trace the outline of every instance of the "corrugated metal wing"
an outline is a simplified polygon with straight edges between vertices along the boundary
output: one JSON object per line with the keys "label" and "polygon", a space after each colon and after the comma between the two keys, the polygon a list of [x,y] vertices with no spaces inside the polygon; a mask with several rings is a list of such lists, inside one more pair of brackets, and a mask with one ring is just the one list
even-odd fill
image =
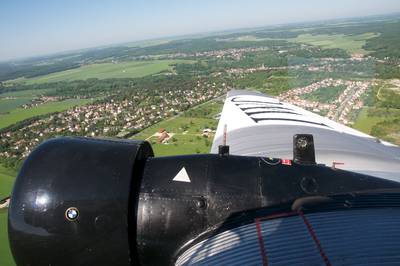
{"label": "corrugated metal wing", "polygon": [[[178,258],[176,265],[258,265],[267,264],[272,266],[287,265],[400,265],[400,208],[375,208],[371,209],[345,210],[307,214],[303,218],[299,215],[281,218],[259,220],[260,231],[258,232],[256,222],[225,231],[200,242],[191,247]],[[307,226],[305,220],[310,224],[312,233]],[[320,243],[320,251],[315,240]],[[316,239],[312,238],[314,233]]]}

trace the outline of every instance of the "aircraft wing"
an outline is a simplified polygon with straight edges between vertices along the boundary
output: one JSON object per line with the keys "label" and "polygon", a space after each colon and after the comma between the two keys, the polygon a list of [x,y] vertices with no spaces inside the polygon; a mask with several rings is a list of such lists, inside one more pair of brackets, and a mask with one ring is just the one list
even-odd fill
{"label": "aircraft wing", "polygon": [[223,109],[212,147],[211,153],[218,153],[218,146],[223,144],[224,129],[226,124],[226,137],[227,143],[230,147],[230,153],[236,155],[272,157],[277,158],[293,158],[293,135],[298,134],[313,134],[317,163],[330,166],[334,163],[342,163],[338,168],[388,179],[395,181],[400,181],[400,147],[373,137],[293,105],[285,103],[257,92],[235,90],[228,93]]}

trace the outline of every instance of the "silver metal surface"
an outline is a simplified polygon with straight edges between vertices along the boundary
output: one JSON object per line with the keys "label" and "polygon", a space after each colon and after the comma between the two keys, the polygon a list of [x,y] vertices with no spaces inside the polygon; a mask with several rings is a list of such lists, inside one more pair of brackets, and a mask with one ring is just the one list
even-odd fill
{"label": "silver metal surface", "polygon": [[[258,93],[243,91],[233,91],[228,94],[215,138],[210,153],[218,153],[218,146],[223,143],[222,128],[227,123],[227,143],[230,147],[230,154],[237,155],[273,157],[289,159],[293,158],[293,135],[298,134],[312,134],[314,138],[314,143],[316,154],[316,162],[330,166],[335,162],[345,163],[337,168],[371,175],[396,181],[400,181],[400,147],[379,141],[372,137],[309,112],[297,107],[291,106],[300,112],[303,110],[305,117],[316,120],[329,126],[322,126],[289,121],[273,121],[266,123],[261,122],[257,123],[253,121],[237,106],[230,100],[237,95],[241,97],[256,97],[264,101],[270,101],[274,99]],[[268,116],[273,114],[263,114]]]}
{"label": "silver metal surface", "polygon": [[[382,208],[374,209],[344,210],[304,215],[312,227],[316,237],[319,241],[326,256],[332,265],[400,265],[400,255],[399,251],[400,243],[400,209]],[[196,244],[181,255],[175,265],[262,265],[263,261],[256,224],[250,223],[218,234]],[[319,250],[302,218],[297,216],[260,221],[261,236],[266,258],[269,266],[282,265],[325,265]]]}

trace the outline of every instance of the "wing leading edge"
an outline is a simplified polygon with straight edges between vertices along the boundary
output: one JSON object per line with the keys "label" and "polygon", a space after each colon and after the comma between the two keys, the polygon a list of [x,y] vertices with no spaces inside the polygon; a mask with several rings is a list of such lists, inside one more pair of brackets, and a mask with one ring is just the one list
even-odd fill
{"label": "wing leading edge", "polygon": [[224,127],[227,126],[227,143],[230,147],[230,153],[237,155],[285,158],[293,158],[293,135],[298,134],[312,134],[314,138],[317,163],[331,165],[335,162],[343,163],[339,168],[396,181],[400,181],[400,147],[387,142],[381,141],[368,135],[293,105],[285,103],[257,92],[241,91],[236,90],[228,93],[211,150],[211,153],[218,153],[218,146],[223,144]]}

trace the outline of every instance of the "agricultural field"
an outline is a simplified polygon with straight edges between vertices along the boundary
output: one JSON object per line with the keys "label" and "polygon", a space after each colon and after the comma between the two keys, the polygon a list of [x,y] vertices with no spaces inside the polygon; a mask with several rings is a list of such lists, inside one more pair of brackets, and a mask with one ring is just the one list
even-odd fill
{"label": "agricultural field", "polygon": [[[0,265],[9,265],[7,266],[15,265],[11,255],[8,242],[7,225],[7,209],[0,209],[0,255],[1,253],[0,260]],[[15,178],[16,172],[13,170],[6,168],[0,164],[0,200],[10,195]]]}
{"label": "agricultural field", "polygon": [[8,113],[0,115],[0,129],[7,127],[16,123],[23,120],[37,116],[43,115],[55,112],[59,112],[67,110],[75,106],[82,105],[86,104],[92,101],[91,99],[67,99],[67,100],[56,102],[51,102],[39,105],[28,109],[19,108],[11,109]]}
{"label": "agricultural field", "polygon": [[378,138],[400,145],[400,81],[396,78],[391,80],[380,80],[376,86],[371,90],[370,94],[366,100],[368,106],[364,107],[358,115],[353,126],[355,128],[368,134],[370,134]]}
{"label": "agricultural field", "polygon": [[235,87],[238,89],[250,90],[248,89],[254,90],[271,95],[278,95],[286,90],[290,89],[291,85],[292,77],[281,73],[274,74],[273,72],[268,73],[262,72],[254,72],[256,73],[251,73],[235,81]]}
{"label": "agricultural field", "polygon": [[372,116],[368,114],[368,111],[370,107],[364,107],[360,112],[353,126],[353,128],[366,133],[369,134],[371,133],[371,129],[377,124],[385,120],[385,116]]}
{"label": "agricultural field", "polygon": [[0,164],[0,200],[10,195],[13,183],[14,183],[14,180],[17,174],[15,170],[7,168]]}
{"label": "agricultural field", "polygon": [[11,266],[15,265],[14,261],[12,257],[11,252],[9,247],[7,227],[7,209],[0,209],[0,244],[1,242],[0,249],[0,255],[1,253],[0,260],[0,265],[5,266]]}
{"label": "agricultural field", "polygon": [[[179,155],[184,154],[209,153],[213,141],[214,133],[211,133],[208,137],[202,136],[203,129],[207,128],[212,129],[215,133],[218,123],[218,119],[217,115],[222,111],[222,101],[217,100],[205,103],[196,107],[192,108],[180,115],[156,124],[142,131],[133,137],[135,139],[144,139],[151,142],[155,155],[156,156]],[[171,137],[167,143],[159,143],[155,134],[160,129],[165,129]]]}
{"label": "agricultural field", "polygon": [[181,63],[190,63],[193,61],[187,60],[154,60],[150,61],[135,61],[111,63],[91,64],[82,66],[78,68],[58,72],[33,78],[23,79],[19,81],[28,84],[37,84],[62,81],[83,80],[94,78],[102,79],[119,78],[135,78],[155,74],[164,71],[172,71],[174,64]]}
{"label": "agricultural field", "polygon": [[256,36],[252,35],[243,35],[235,38],[219,39],[222,41],[238,41],[236,42],[245,41],[253,42],[257,41],[272,40],[272,38],[260,38]]}
{"label": "agricultural field", "polygon": [[165,44],[170,42],[170,40],[164,39],[156,39],[158,40],[153,40],[139,41],[131,42],[124,44],[128,47],[148,47],[158,45]]}
{"label": "agricultural field", "polygon": [[293,42],[311,44],[309,45],[319,46],[324,49],[331,48],[337,48],[345,50],[350,54],[358,53],[362,54],[366,54],[369,52],[362,48],[365,44],[367,39],[371,39],[380,35],[370,32],[368,33],[361,34],[355,35],[333,34],[332,35],[322,34],[315,35],[309,34],[301,34],[295,38],[291,38],[286,40]]}
{"label": "agricultural field", "polygon": [[[226,41],[247,41],[252,42],[270,40],[286,40],[290,42],[310,44],[311,45],[318,46],[324,49],[331,49],[335,48],[342,49],[346,51],[350,54],[358,53],[363,54],[368,54],[368,51],[364,50],[363,47],[368,39],[374,38],[379,36],[379,34],[371,32],[356,35],[334,34],[319,34],[307,33],[301,34],[294,38],[262,38],[252,35],[244,35],[234,38],[220,39]],[[294,31],[307,31],[315,30],[315,28],[301,28],[303,29],[291,30]]]}
{"label": "agricultural field", "polygon": [[22,105],[26,104],[30,102],[31,98],[28,98],[23,97],[19,98],[9,98],[11,99],[4,98],[0,98],[0,114],[4,114]]}
{"label": "agricultural field", "polygon": [[394,144],[400,145],[400,116],[396,117],[398,118],[392,119],[388,119],[382,122],[380,122],[373,127],[371,131],[371,134],[381,139],[385,140]]}
{"label": "agricultural field", "polygon": [[317,90],[311,93],[302,95],[301,98],[302,98],[313,101],[317,101],[323,103],[331,103],[335,101],[341,93],[345,90],[346,86],[342,85],[340,86],[333,86],[320,88]]}
{"label": "agricultural field", "polygon": [[29,103],[32,99],[39,95],[41,95],[49,91],[50,90],[44,89],[37,89],[35,90],[26,90],[13,92],[9,92],[0,94],[0,115],[5,114],[10,111],[24,104],[25,104]]}

